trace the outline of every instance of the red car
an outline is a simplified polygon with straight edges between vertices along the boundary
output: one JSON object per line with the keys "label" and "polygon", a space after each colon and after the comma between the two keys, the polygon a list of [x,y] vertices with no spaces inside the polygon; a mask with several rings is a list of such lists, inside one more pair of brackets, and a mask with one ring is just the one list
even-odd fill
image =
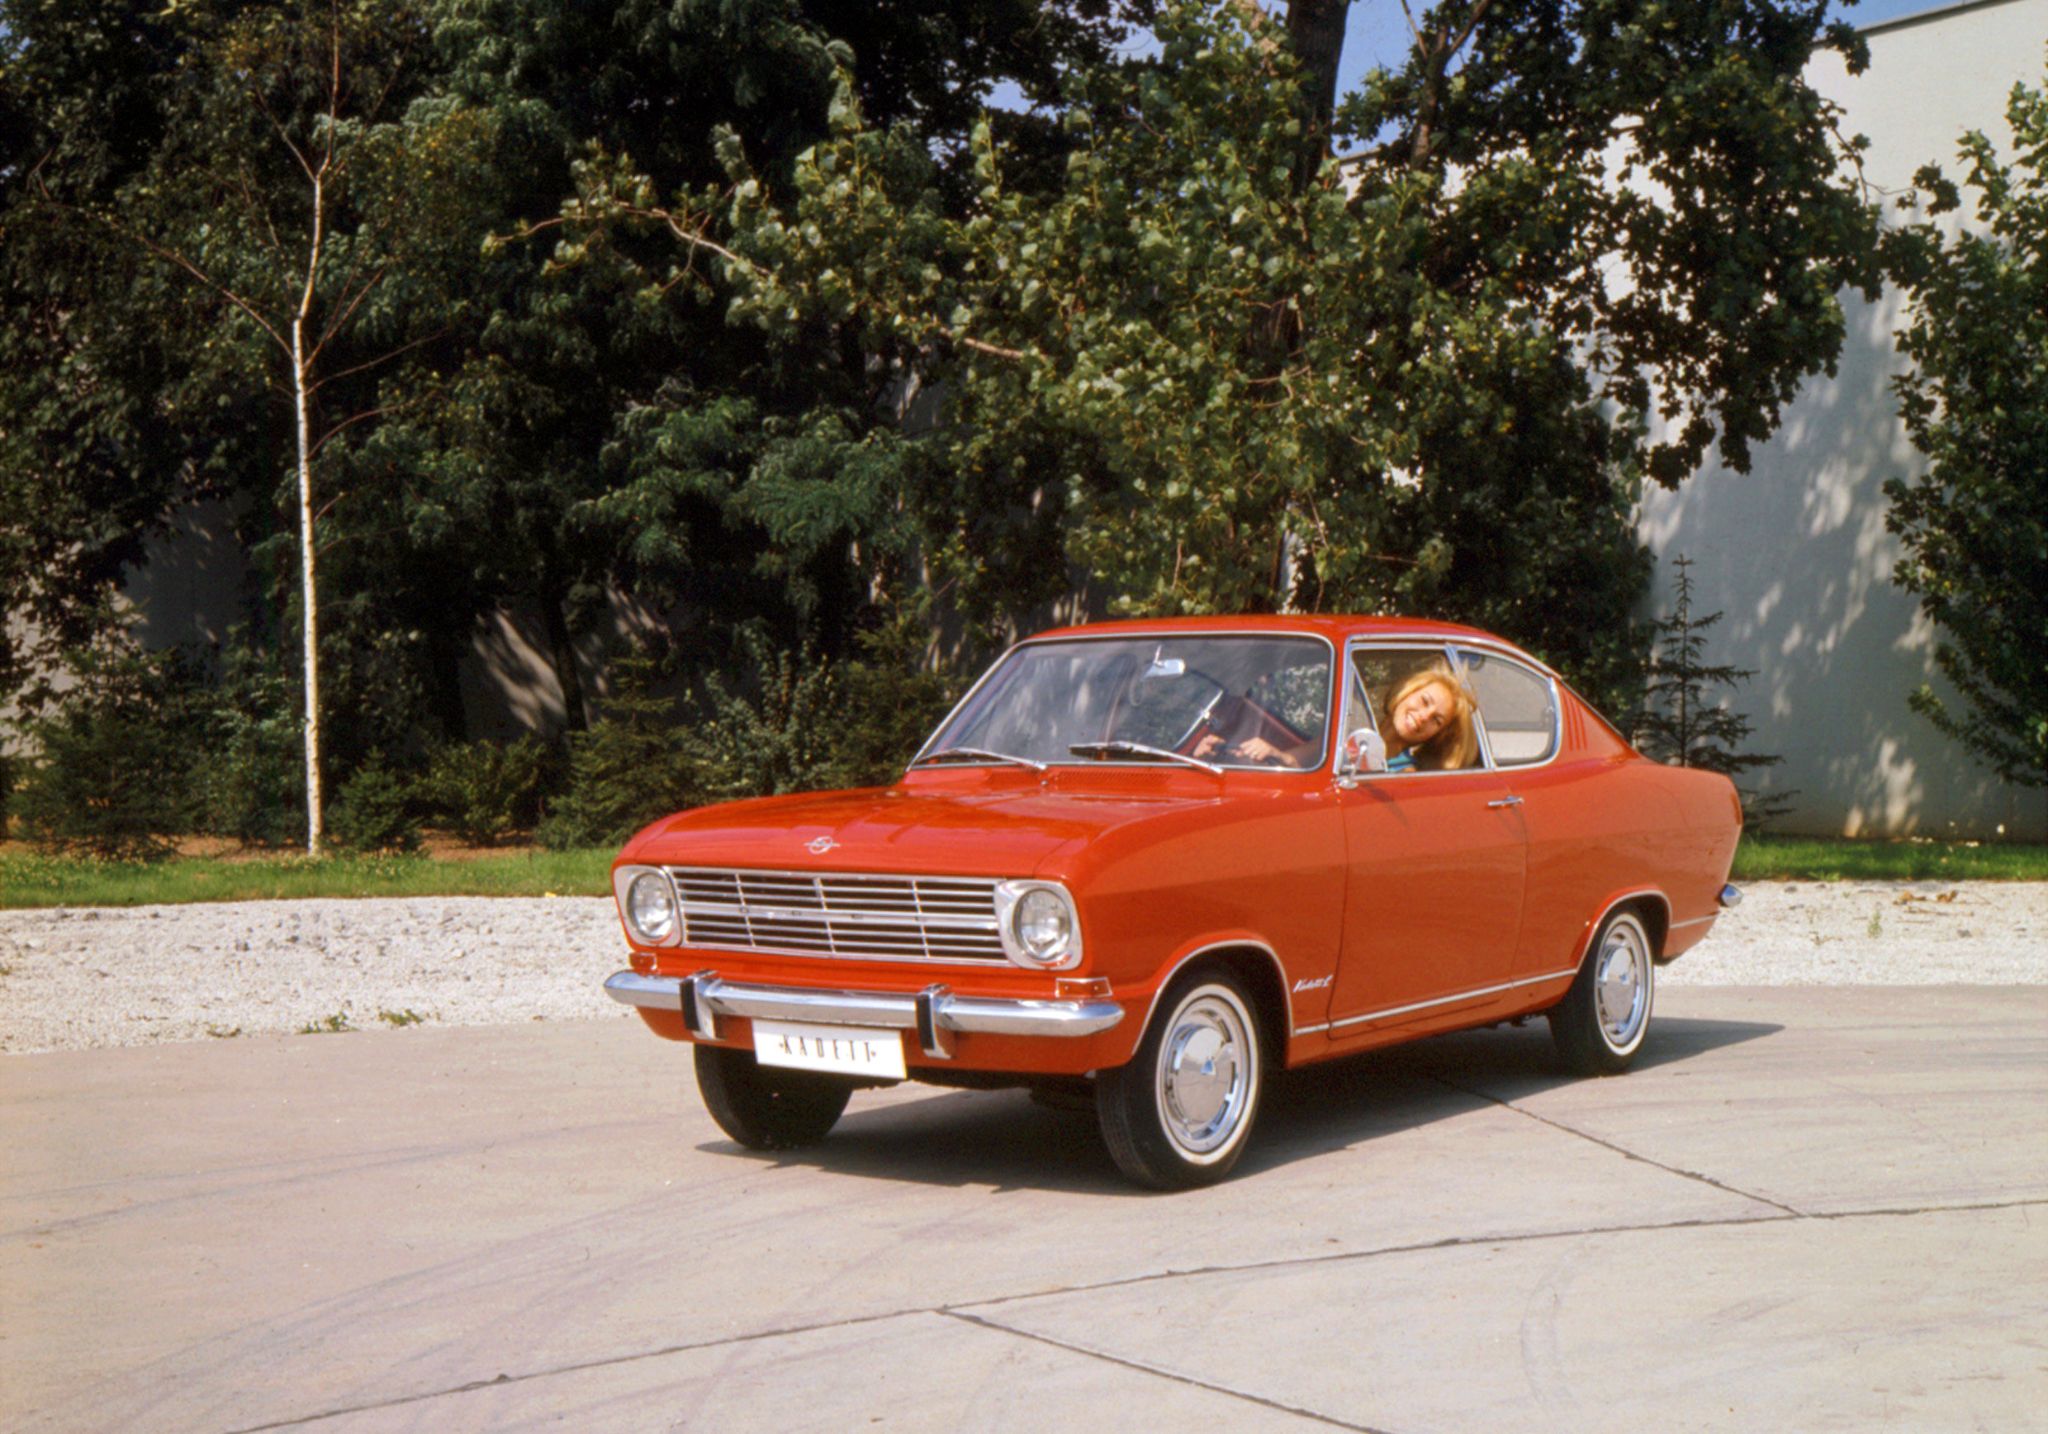
{"label": "red car", "polygon": [[824,1138],[857,1088],[911,1079],[977,1087],[1018,1085],[1093,1102],[1109,1151],[1127,1177],[1157,1189],[1203,1185],[1227,1174],[1251,1139],[1266,1071],[1544,1012],[1565,1065],[1589,1075],[1626,1069],[1647,1037],[1656,966],[1688,950],[1740,896],[1726,882],[1741,823],[1737,795],[1724,777],[1647,761],[1549,669],[1500,639],[1452,624],[1378,618],[1248,617],[1107,623],[1049,632],[1015,646],[969,692],[893,786],[735,802],[682,812],[636,834],[612,868],[632,964],[605,984],[663,1037],[694,1042],[698,1083],[713,1118],[740,1144],[778,1149]]}

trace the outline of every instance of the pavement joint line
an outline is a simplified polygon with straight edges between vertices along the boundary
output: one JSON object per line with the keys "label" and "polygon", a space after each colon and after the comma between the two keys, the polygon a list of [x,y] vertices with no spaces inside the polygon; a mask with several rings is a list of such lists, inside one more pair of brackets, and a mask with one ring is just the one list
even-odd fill
{"label": "pavement joint line", "polygon": [[1014,1327],[960,1310],[948,1308],[939,1311],[943,1316],[987,1330],[1043,1344],[1056,1349],[1191,1387],[1214,1393],[1359,1434],[1391,1434],[1380,1427],[1353,1423],[1318,1411],[1198,1378],[1173,1370],[1099,1349],[1062,1340],[1037,1332]]}
{"label": "pavement joint line", "polygon": [[1806,1213],[1790,1205],[1729,1184],[1702,1173],[1670,1165],[1554,1119],[1541,1115],[1502,1097],[1463,1085],[1442,1075],[1432,1075],[1432,1079],[1447,1087],[1486,1101],[1559,1131],[1589,1142],[1631,1160],[1739,1197],[1776,1208],[1795,1218],[1804,1218]]}
{"label": "pavement joint line", "polygon": [[[1858,1219],[1987,1212],[2048,1206],[2048,1195],[2004,1201],[1683,1220],[1461,1237],[1245,1263],[1161,1270],[1098,1282],[1003,1295],[956,1305],[914,1306],[810,1324],[791,1325],[585,1360],[345,1406],[226,1430],[223,1434],[258,1434],[350,1415],[407,1406],[429,1400],[700,1351],[926,1315],[955,1318],[1067,1348],[1055,1340],[975,1316],[970,1312],[1030,1301],[1094,1293],[1177,1279],[1262,1272],[1433,1251],[1608,1235]],[[1278,1408],[1366,1434],[1388,1434],[1365,1426],[1346,1425],[1327,1416],[1274,1404]],[[1171,1372],[1132,1362],[1131,1367],[1176,1378]],[[1075,1350],[1115,1362],[1119,1358],[1073,1345]],[[1254,1400],[1260,1398],[1217,1386],[1200,1386]]]}

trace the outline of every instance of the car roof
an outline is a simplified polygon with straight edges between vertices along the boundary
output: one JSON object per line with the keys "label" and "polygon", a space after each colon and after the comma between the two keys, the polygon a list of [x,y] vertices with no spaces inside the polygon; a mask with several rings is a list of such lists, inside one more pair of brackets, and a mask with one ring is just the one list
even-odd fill
{"label": "car roof", "polygon": [[1239,614],[1229,615],[1115,620],[1060,627],[1033,634],[1026,641],[1070,637],[1101,637],[1183,631],[1316,635],[1338,644],[1353,636],[1410,636],[1434,639],[1481,639],[1519,650],[1519,646],[1477,628],[1435,620],[1386,616],[1301,614]]}

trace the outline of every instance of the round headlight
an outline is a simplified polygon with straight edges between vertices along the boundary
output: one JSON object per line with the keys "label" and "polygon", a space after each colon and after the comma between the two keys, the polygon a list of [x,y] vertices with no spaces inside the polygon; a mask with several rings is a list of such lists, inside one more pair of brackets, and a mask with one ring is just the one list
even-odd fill
{"label": "round headlight", "polygon": [[658,944],[667,940],[675,933],[677,914],[674,893],[666,877],[656,872],[646,872],[636,877],[628,887],[626,904],[628,920],[635,932],[648,942]]}
{"label": "round headlight", "polygon": [[1052,961],[1063,954],[1073,936],[1073,920],[1067,904],[1055,893],[1042,887],[1027,892],[1017,903],[1012,920],[1013,931],[1026,953],[1037,960]]}

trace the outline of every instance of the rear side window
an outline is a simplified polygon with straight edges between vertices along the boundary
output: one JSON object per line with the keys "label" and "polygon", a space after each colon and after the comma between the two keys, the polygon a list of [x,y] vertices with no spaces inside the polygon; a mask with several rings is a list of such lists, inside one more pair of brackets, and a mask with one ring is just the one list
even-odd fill
{"label": "rear side window", "polygon": [[1458,654],[1476,700],[1494,763],[1499,767],[1527,766],[1548,760],[1557,752],[1559,733],[1557,698],[1553,683],[1539,674],[1501,656],[1462,648]]}

